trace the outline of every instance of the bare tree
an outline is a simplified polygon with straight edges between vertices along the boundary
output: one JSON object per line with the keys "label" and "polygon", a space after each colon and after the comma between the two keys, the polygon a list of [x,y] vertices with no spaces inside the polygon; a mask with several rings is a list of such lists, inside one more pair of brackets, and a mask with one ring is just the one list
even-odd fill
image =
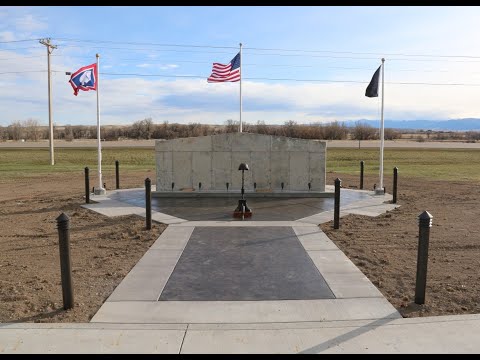
{"label": "bare tree", "polygon": [[291,137],[297,137],[297,130],[298,126],[296,122],[292,120],[288,120],[290,121],[286,121],[282,127],[283,133],[284,136]]}
{"label": "bare tree", "polygon": [[340,124],[337,120],[333,122],[328,124],[323,127],[324,129],[324,138],[328,140],[342,140],[347,138],[348,130],[344,123]]}
{"label": "bare tree", "polygon": [[26,134],[26,136],[29,140],[38,141],[38,138],[39,140],[41,134],[39,130],[39,125],[40,127],[38,120],[30,118],[24,121],[24,126]]}
{"label": "bare tree", "polygon": [[[401,137],[401,132],[397,130],[389,128],[385,128],[384,131],[384,139],[387,140],[391,140],[400,139]],[[428,135],[427,136],[428,138]]]}
{"label": "bare tree", "polygon": [[15,120],[8,126],[8,130],[9,136],[12,140],[19,140],[22,138],[23,132],[23,125],[21,121],[19,120]]}
{"label": "bare tree", "polygon": [[351,136],[352,140],[370,140],[377,139],[377,129],[365,123],[363,123],[359,121],[357,121],[351,131]]}
{"label": "bare tree", "polygon": [[231,133],[238,132],[239,130],[239,122],[231,119],[230,119],[226,121],[225,130],[226,133]]}
{"label": "bare tree", "polygon": [[138,139],[150,139],[153,133],[154,128],[153,121],[151,118],[145,118],[144,120],[140,120],[133,123],[131,128],[131,132],[130,136],[135,138]]}
{"label": "bare tree", "polygon": [[256,126],[255,124],[255,129],[254,131],[259,134],[268,134],[268,128],[264,121],[258,120]]}
{"label": "bare tree", "polygon": [[6,127],[4,127],[0,126],[0,141],[3,141],[8,140],[8,132]]}
{"label": "bare tree", "polygon": [[[480,140],[480,132],[476,131],[467,131],[465,135],[466,135],[467,142],[475,142],[479,140]],[[0,131],[1,133],[1,128]]]}
{"label": "bare tree", "polygon": [[74,134],[72,126],[68,124],[68,125],[65,126],[63,134],[63,138],[67,141],[73,141],[74,137]]}

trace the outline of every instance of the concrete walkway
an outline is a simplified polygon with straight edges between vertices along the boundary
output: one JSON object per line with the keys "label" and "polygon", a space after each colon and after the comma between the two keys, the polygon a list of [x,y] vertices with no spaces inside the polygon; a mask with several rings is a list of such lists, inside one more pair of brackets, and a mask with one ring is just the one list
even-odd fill
{"label": "concrete walkway", "polygon": [[[480,332],[480,315],[452,316],[404,319],[369,280],[319,228],[319,224],[333,219],[333,211],[326,205],[317,214],[301,217],[301,206],[292,220],[276,221],[191,221],[165,213],[156,212],[151,215],[154,220],[170,224],[109,297],[89,323],[53,324],[0,324],[0,353],[323,353],[480,353],[480,345],[476,340]],[[390,195],[376,195],[368,191],[342,189],[342,193],[350,193],[350,202],[341,207],[341,216],[351,213],[376,216],[397,206],[385,202],[391,199]],[[134,214],[145,216],[144,208],[116,200],[113,193],[91,198],[98,203],[84,206],[107,216]],[[123,193],[139,191],[134,189],[118,191]]]}

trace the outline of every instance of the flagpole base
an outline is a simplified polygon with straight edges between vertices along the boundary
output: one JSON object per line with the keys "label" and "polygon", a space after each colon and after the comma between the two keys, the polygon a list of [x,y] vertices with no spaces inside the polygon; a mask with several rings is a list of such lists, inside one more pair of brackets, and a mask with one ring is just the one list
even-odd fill
{"label": "flagpole base", "polygon": [[95,188],[94,191],[94,195],[106,195],[106,190],[103,188]]}
{"label": "flagpole base", "polygon": [[385,193],[385,189],[383,188],[384,189],[378,188],[376,188],[375,191],[375,195],[384,195]]}

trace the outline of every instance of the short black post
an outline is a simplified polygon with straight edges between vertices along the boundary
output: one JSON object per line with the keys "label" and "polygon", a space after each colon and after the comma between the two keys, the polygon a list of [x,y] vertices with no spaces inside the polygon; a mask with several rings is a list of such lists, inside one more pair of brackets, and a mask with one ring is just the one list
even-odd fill
{"label": "short black post", "polygon": [[200,181],[198,187],[200,191],[202,187],[202,183]]}
{"label": "short black post", "polygon": [[146,229],[149,230],[151,229],[152,220],[151,215],[151,181],[148,177],[145,180],[145,194],[146,214]]}
{"label": "short black post", "polygon": [[69,218],[64,212],[57,219],[57,225],[59,237],[60,264],[61,270],[62,293],[63,299],[64,309],[67,310],[73,308],[74,306],[73,288],[71,271],[70,252]]}
{"label": "short black post", "polygon": [[393,201],[392,201],[394,204],[397,203],[397,186],[398,172],[398,168],[396,167],[394,167],[393,172]]}
{"label": "short black post", "polygon": [[115,161],[116,173],[116,189],[120,189],[120,185],[119,170],[119,161],[117,160]]}
{"label": "short black post", "polygon": [[358,188],[363,189],[364,183],[364,163],[363,159],[360,163],[360,187]]}
{"label": "short black post", "polygon": [[425,299],[426,286],[427,272],[428,254],[429,240],[430,228],[432,225],[432,215],[426,211],[418,216],[419,224],[419,238],[418,245],[417,268],[416,278],[415,295],[415,304],[425,304]]}
{"label": "short black post", "polygon": [[173,182],[172,181],[171,186],[172,192],[174,189],[175,183]]}
{"label": "short black post", "polygon": [[340,206],[340,192],[341,180],[338,178],[336,178],[334,184],[335,182],[335,187],[334,208],[334,229],[339,229]]}
{"label": "short black post", "polygon": [[89,168],[87,167],[86,166],[84,170],[85,172],[85,193],[86,203],[88,204],[90,201],[89,182]]}
{"label": "short black post", "polygon": [[281,188],[283,192],[284,186],[284,182],[281,182]]}
{"label": "short black post", "polygon": [[229,182],[227,182],[226,185],[227,193],[229,189]]}

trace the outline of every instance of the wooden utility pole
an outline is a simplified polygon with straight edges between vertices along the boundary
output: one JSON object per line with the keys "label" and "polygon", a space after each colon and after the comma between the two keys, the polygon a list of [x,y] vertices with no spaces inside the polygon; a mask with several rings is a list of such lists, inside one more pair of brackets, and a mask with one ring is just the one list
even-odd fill
{"label": "wooden utility pole", "polygon": [[51,72],[50,59],[50,55],[57,46],[51,44],[49,37],[45,39],[40,39],[39,41],[41,44],[46,46],[47,50],[48,74],[48,94],[49,116],[49,139],[50,155],[50,159],[51,165],[54,165],[54,158],[53,135],[53,131],[52,112],[51,89],[52,89],[51,84]]}

